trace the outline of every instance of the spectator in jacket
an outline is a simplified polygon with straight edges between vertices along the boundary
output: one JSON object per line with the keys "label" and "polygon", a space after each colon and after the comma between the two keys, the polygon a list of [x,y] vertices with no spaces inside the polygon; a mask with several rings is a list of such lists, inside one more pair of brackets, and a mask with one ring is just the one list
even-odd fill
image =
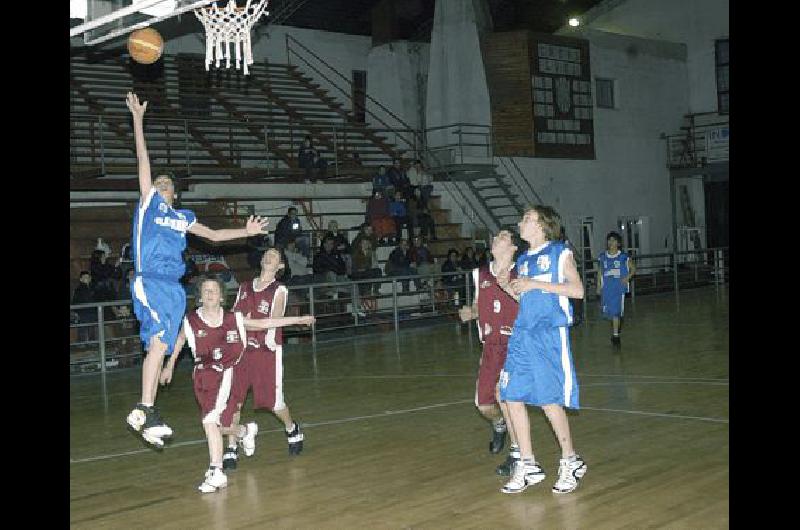
{"label": "spectator in jacket", "polygon": [[[386,276],[408,276],[417,274],[416,268],[412,266],[412,262],[409,250],[408,240],[404,238],[399,241],[398,246],[392,251],[385,265]],[[401,280],[401,291],[406,292],[410,291],[409,280]]]}
{"label": "spectator in jacket", "polygon": [[[323,247],[316,255],[313,262],[314,281],[320,283],[331,283],[335,282],[346,281],[346,267],[344,261],[339,253],[335,251],[334,246],[335,243],[333,238],[326,238],[323,242]],[[325,289],[326,293],[330,295],[337,293],[337,289],[332,287]]]}
{"label": "spectator in jacket", "polygon": [[395,226],[396,231],[394,243],[399,242],[402,236],[402,227],[407,226],[409,237],[413,237],[413,223],[407,212],[406,205],[406,200],[402,192],[398,190],[395,194],[394,200],[390,203],[390,210]]}
{"label": "spectator in jacket", "polygon": [[395,227],[390,213],[389,202],[378,189],[368,201],[366,215],[368,221],[371,225],[375,234],[379,239],[379,244],[386,244],[385,238],[395,232]]}

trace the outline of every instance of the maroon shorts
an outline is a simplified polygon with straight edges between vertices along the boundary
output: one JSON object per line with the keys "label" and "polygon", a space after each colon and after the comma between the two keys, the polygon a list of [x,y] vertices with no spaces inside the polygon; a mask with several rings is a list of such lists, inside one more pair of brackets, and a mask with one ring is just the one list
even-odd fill
{"label": "maroon shorts", "polygon": [[484,343],[476,385],[476,391],[475,402],[476,406],[497,404],[495,392],[500,373],[505,363],[507,351],[507,344],[492,344]]}
{"label": "maroon shorts", "polygon": [[225,414],[228,404],[232,386],[232,380],[234,376],[232,368],[220,372],[210,368],[201,368],[195,367],[193,374],[193,385],[195,396],[201,410],[202,423],[212,423],[227,427],[231,425],[232,414]]}
{"label": "maroon shorts", "polygon": [[233,413],[245,400],[248,392],[252,387],[253,393],[253,405],[254,409],[280,410],[286,407],[283,396],[282,381],[283,377],[282,358],[282,347],[278,346],[276,351],[272,351],[267,348],[255,348],[248,347],[239,363],[233,367],[233,383],[228,407]]}

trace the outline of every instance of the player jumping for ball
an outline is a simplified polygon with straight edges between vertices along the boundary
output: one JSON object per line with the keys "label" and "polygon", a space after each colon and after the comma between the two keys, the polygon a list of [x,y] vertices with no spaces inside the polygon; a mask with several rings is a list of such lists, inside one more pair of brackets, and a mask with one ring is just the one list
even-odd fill
{"label": "player jumping for ball", "polygon": [[516,464],[511,478],[500,491],[504,493],[518,493],[545,479],[545,473],[534,459],[526,403],[542,408],[555,433],[561,449],[558,478],[551,490],[556,493],[567,493],[573,491],[588,469],[585,461],[574,451],[567,417],[564,407],[579,409],[578,384],[571,355],[568,329],[572,322],[571,308],[567,298],[583,298],[584,289],[572,252],[560,241],[555,240],[559,236],[560,218],[553,208],[539,205],[527,210],[519,224],[520,236],[530,244],[529,250],[518,258],[516,265],[518,278],[509,282],[509,290],[520,298],[519,311],[508,346],[506,362],[500,376],[499,398],[507,403],[511,428],[519,444],[521,459]]}
{"label": "player jumping for ball", "polygon": [[[282,328],[276,325],[264,330],[248,331],[247,344],[243,360],[234,368],[234,383],[227,411],[235,416],[235,422],[239,421],[241,408],[251,387],[253,389],[253,409],[269,409],[283,422],[290,455],[299,455],[303,448],[304,435],[299,424],[293,420],[283,395]],[[285,267],[280,250],[271,247],[262,254],[260,275],[252,280],[241,284],[234,309],[253,319],[267,318],[278,321],[284,316],[288,300],[288,289],[276,279],[277,272]],[[246,427],[248,436],[239,439],[229,435],[229,443],[224,455],[223,463],[224,469],[235,469],[238,461],[238,443],[241,443],[245,456],[253,456],[255,449],[255,437],[259,426],[254,422],[249,422]]]}
{"label": "player jumping for ball", "polygon": [[193,211],[174,209],[175,185],[170,175],[161,175],[151,181],[151,169],[143,132],[143,118],[148,102],[140,103],[136,94],[128,93],[126,103],[132,115],[138,165],[138,177],[141,196],[133,221],[132,240],[135,280],[130,284],[134,311],[140,323],[140,337],[147,351],[142,367],[142,389],[140,401],[127,417],[127,423],[149,443],[158,448],[163,447],[163,438],[172,436],[172,429],[163,422],[154,404],[164,356],[172,352],[185,310],[185,293],[179,281],[185,270],[182,252],[186,246],[186,233],[188,232],[215,242],[224,241],[264,233],[268,220],[250,216],[245,228],[213,230],[197,222]]}
{"label": "player jumping for ball", "polygon": [[598,257],[599,269],[597,291],[601,298],[602,315],[612,321],[612,331],[611,342],[615,345],[620,345],[620,326],[624,311],[624,301],[625,295],[629,290],[629,283],[635,272],[635,266],[629,255],[621,249],[622,236],[613,230],[606,235],[607,249]]}
{"label": "player jumping for ball", "polygon": [[311,325],[315,318],[308,316],[273,319],[247,319],[239,312],[225,312],[222,306],[224,299],[224,285],[220,279],[205,277],[197,282],[200,307],[186,315],[172,355],[161,373],[160,380],[162,384],[170,383],[176,362],[184,343],[188,341],[194,360],[194,368],[192,374],[195,397],[200,407],[202,422],[208,441],[210,464],[203,481],[198,489],[203,493],[210,493],[227,486],[227,477],[222,470],[223,444],[223,434],[244,438],[250,434],[245,427],[239,425],[227,407],[235,374],[235,367],[241,360],[246,344],[247,330],[272,328],[276,326]]}
{"label": "player jumping for ball", "polygon": [[[472,273],[475,290],[475,298],[472,306],[463,306],[459,312],[462,321],[476,319],[480,338],[483,346],[476,385],[475,404],[481,414],[492,423],[492,437],[489,447],[491,453],[496,454],[502,450],[508,429],[504,418],[508,417],[507,404],[497,399],[497,387],[498,379],[506,358],[508,342],[518,310],[518,302],[502,288],[512,279],[516,278],[513,258],[517,248],[514,244],[512,234],[507,230],[501,230],[492,240],[491,253],[494,259],[487,265],[473,269]],[[510,453],[505,462],[496,468],[497,475],[509,475],[514,462],[519,459],[519,449],[513,430],[509,433],[511,437]]]}

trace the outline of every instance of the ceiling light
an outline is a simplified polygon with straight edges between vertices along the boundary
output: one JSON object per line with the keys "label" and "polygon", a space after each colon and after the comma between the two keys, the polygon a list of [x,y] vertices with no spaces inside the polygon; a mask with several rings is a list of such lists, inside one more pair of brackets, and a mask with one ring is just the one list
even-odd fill
{"label": "ceiling light", "polygon": [[580,25],[580,22],[578,18],[576,17],[571,17],[568,21],[569,25],[573,27],[576,27]]}

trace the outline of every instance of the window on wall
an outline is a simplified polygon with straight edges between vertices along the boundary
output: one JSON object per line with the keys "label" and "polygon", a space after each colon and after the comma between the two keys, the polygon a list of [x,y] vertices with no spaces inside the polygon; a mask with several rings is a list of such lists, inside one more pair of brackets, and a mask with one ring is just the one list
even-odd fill
{"label": "window on wall", "polygon": [[717,89],[718,101],[718,112],[727,114],[729,111],[729,39],[717,40],[715,44],[716,68]]}
{"label": "window on wall", "polygon": [[596,99],[598,108],[608,108],[612,109],[615,108],[615,100],[614,96],[615,82],[613,79],[597,78],[595,79],[596,85]]}

